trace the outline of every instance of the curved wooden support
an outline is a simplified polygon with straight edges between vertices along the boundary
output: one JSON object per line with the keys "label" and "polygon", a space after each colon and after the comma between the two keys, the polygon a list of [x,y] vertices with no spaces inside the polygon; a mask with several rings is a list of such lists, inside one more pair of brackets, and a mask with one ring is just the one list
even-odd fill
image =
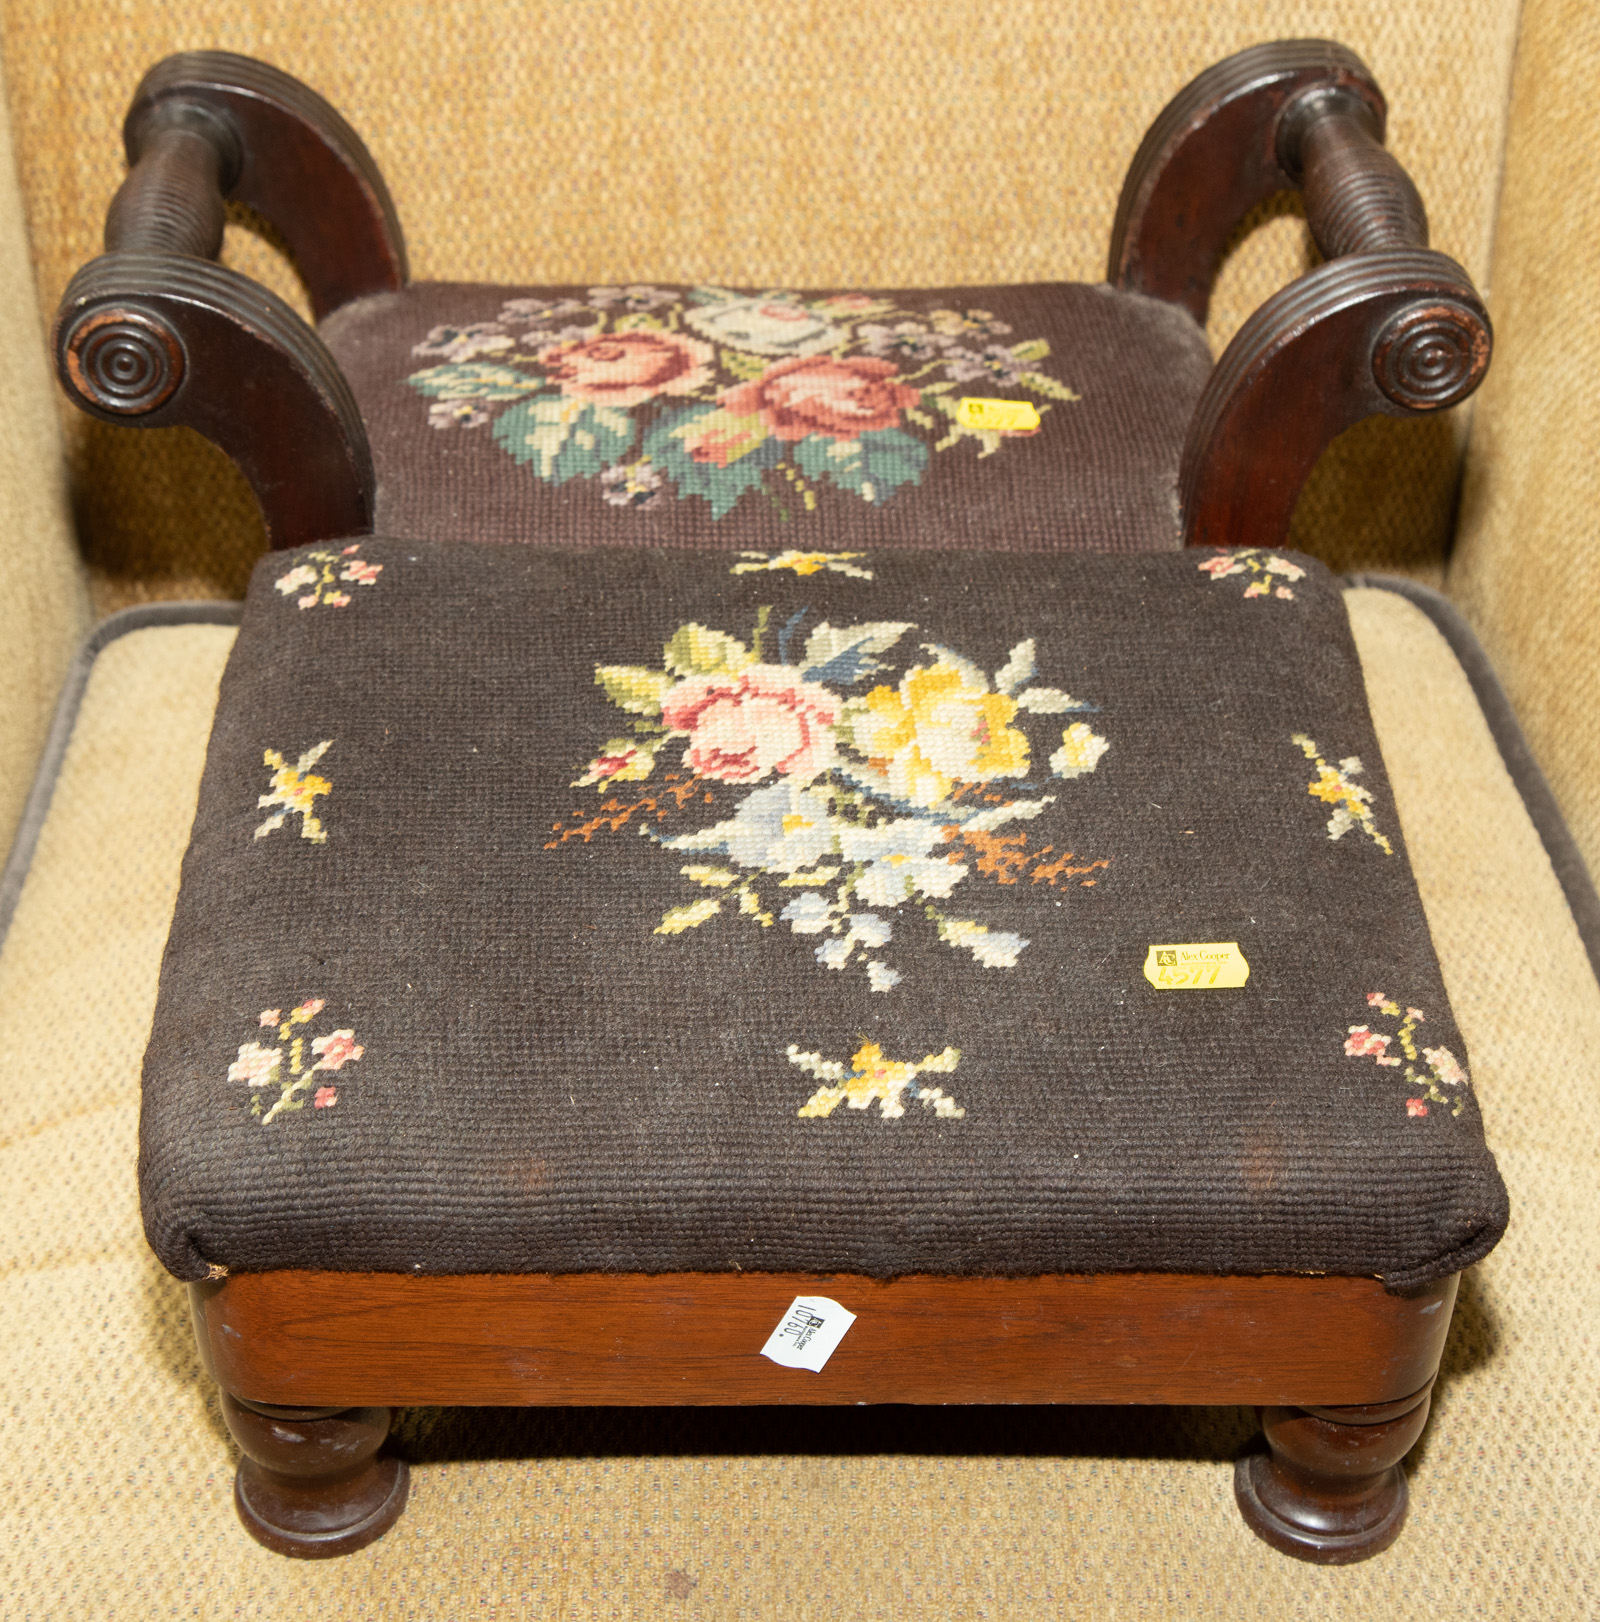
{"label": "curved wooden support", "polygon": [[1186,544],[1208,546],[1283,545],[1299,492],[1324,448],[1341,432],[1373,413],[1403,415],[1444,409],[1471,395],[1487,371],[1493,342],[1490,320],[1466,273],[1448,257],[1431,251],[1389,250],[1342,258],[1314,269],[1266,302],[1241,328],[1210,378],[1192,420],[1179,475]]}
{"label": "curved wooden support", "polygon": [[274,547],[287,547],[371,531],[376,483],[363,421],[341,371],[316,334],[283,302],[246,278],[197,258],[176,254],[116,253],[91,261],[70,282],[55,322],[53,342],[59,376],[77,405],[102,420],[153,427],[186,426],[199,431],[238,463],[255,490]]}
{"label": "curved wooden support", "polygon": [[318,321],[356,297],[403,288],[407,277],[406,251],[398,219],[382,175],[358,135],[329,103],[296,79],[259,61],[225,52],[190,52],[166,58],[146,75],[136,90],[123,130],[130,172],[107,217],[107,249],[214,256],[221,242],[221,207],[224,196],[246,204],[268,220],[284,238],[306,284]]}
{"label": "curved wooden support", "polygon": [[1235,1497],[1245,1521],[1258,1536],[1284,1553],[1318,1564],[1349,1564],[1372,1557],[1394,1542],[1404,1525],[1409,1491],[1400,1462],[1422,1433],[1428,1415],[1433,1381],[1423,1390],[1398,1402],[1362,1407],[1268,1407],[1260,1412],[1270,1452],[1240,1458],[1235,1469]]}
{"label": "curved wooden support", "polygon": [[[1208,69],[1183,89],[1153,122],[1131,165],[1121,194],[1112,238],[1108,278],[1115,286],[1181,304],[1203,325],[1212,286],[1232,233],[1249,211],[1284,190],[1304,185],[1311,228],[1327,257],[1379,246],[1426,247],[1426,219],[1414,188],[1382,146],[1386,115],[1385,98],[1366,66],[1348,49],[1330,41],[1297,39],[1254,46]],[[1405,192],[1408,233],[1400,240],[1366,225],[1373,209],[1388,210],[1395,192]]]}
{"label": "curved wooden support", "polygon": [[407,1504],[410,1470],[403,1459],[378,1455],[393,1420],[392,1408],[284,1408],[245,1402],[224,1389],[221,1399],[225,1420],[242,1453],[235,1480],[235,1505],[240,1519],[253,1538],[275,1552],[301,1558],[324,1558],[350,1553],[375,1541],[394,1524]]}

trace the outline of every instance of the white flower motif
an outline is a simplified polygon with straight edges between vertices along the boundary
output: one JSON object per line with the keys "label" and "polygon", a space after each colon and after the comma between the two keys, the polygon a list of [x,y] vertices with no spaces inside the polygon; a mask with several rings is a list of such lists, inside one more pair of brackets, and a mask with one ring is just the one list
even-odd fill
{"label": "white flower motif", "polygon": [[855,894],[868,905],[895,908],[916,894],[945,899],[968,873],[968,867],[958,862],[930,858],[929,851],[946,839],[942,824],[918,818],[898,818],[868,827],[842,826],[838,836],[840,853],[847,862],[867,864],[854,885]]}
{"label": "white flower motif", "polygon": [[837,826],[830,813],[827,796],[786,780],[751,792],[738,806],[733,817],[701,831],[660,841],[668,849],[722,854],[744,867],[792,874],[811,867],[821,858],[838,851]]}
{"label": "white flower motif", "polygon": [[771,356],[805,356],[831,350],[845,343],[848,332],[818,316],[788,295],[776,294],[690,307],[685,313],[688,324],[704,336],[736,350]]}

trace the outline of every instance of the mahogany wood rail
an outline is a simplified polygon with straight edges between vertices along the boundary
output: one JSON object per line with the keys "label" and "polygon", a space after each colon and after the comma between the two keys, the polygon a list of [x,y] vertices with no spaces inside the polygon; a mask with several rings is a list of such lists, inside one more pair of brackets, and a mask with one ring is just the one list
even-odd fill
{"label": "mahogany wood rail", "polygon": [[[1367,1557],[1399,1535],[1407,1497],[1400,1460],[1421,1430],[1456,1296],[1456,1276],[1407,1294],[1389,1294],[1376,1279],[1145,1274],[996,1278],[767,1274],[405,1276],[280,1271],[191,1285],[192,1312],[204,1364],[228,1395],[224,1413],[245,1454],[236,1491],[241,1516],[255,1537],[281,1552],[310,1556],[341,1553],[381,1535],[405,1505],[404,1462],[380,1452],[391,1406],[400,1404],[673,1405],[912,1403],[1251,1403],[1265,1406],[1268,1454],[1240,1460],[1235,1483],[1242,1513],[1263,1537],[1298,1557],[1333,1564]],[[828,1295],[858,1316],[821,1374],[778,1366],[759,1354],[767,1337],[797,1295]]]}

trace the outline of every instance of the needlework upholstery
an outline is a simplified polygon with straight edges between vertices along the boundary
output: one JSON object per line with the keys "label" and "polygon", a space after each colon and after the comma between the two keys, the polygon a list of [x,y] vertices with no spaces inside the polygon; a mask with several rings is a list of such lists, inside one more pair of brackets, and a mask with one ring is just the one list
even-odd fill
{"label": "needlework upholstery", "polygon": [[[263,561],[225,678],[146,1062],[141,1177],[148,1237],[173,1272],[304,1267],[433,1272],[756,1268],[1009,1274],[1130,1269],[1378,1274],[1396,1288],[1456,1270],[1492,1247],[1507,1216],[1369,719],[1344,605],[1332,579],[1311,560],[1251,552],[1107,557],[899,551],[753,558],[684,551],[473,547],[371,540]],[[1237,941],[1250,977],[1235,989],[1156,990],[1153,947]]]}
{"label": "needlework upholstery", "polygon": [[[355,392],[374,448],[380,533],[463,540],[821,549],[973,544],[993,535],[1005,547],[1122,550],[1179,546],[1177,471],[1187,425],[1211,366],[1202,331],[1180,308],[1097,284],[854,292],[700,288],[644,283],[546,288],[424,283],[345,307],[322,330]],[[1031,430],[988,430],[961,401],[1000,399],[1033,409]]]}

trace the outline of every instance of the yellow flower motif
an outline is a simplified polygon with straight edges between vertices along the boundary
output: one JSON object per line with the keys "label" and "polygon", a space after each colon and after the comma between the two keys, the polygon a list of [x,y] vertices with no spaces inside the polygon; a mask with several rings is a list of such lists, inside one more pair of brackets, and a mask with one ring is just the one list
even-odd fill
{"label": "yellow flower motif", "polygon": [[863,579],[873,579],[873,572],[859,567],[846,560],[864,557],[865,553],[851,552],[838,553],[801,551],[790,549],[769,558],[762,552],[744,552],[739,555],[745,560],[734,565],[730,571],[733,575],[790,568],[799,576],[809,576],[825,570]]}
{"label": "yellow flower motif", "polygon": [[1109,740],[1095,733],[1085,723],[1075,722],[1064,730],[1062,747],[1051,756],[1050,763],[1055,774],[1063,778],[1074,778],[1094,771],[1100,758],[1109,750]]}
{"label": "yellow flower motif", "polygon": [[264,751],[264,765],[273,769],[270,792],[259,797],[259,808],[283,807],[256,828],[254,837],[260,839],[283,825],[290,814],[301,817],[301,837],[315,843],[326,843],[327,835],[319,820],[313,813],[315,798],[330,795],[333,786],[329,780],[311,773],[311,768],[332,745],[333,740],[324,740],[301,755],[292,768],[278,751],[271,749]]}
{"label": "yellow flower motif", "polygon": [[[921,1073],[952,1073],[959,1063],[961,1051],[951,1046],[916,1063],[886,1059],[879,1044],[867,1041],[852,1055],[850,1072],[838,1061],[824,1060],[820,1054],[801,1051],[792,1043],[787,1051],[789,1061],[824,1083],[796,1113],[801,1118],[827,1118],[842,1101],[853,1109],[865,1110],[877,1101],[882,1119],[904,1116],[903,1094]],[[966,1111],[938,1087],[920,1086],[909,1094],[943,1118],[962,1119]]]}
{"label": "yellow flower motif", "polygon": [[1295,734],[1291,741],[1298,745],[1307,759],[1316,765],[1318,778],[1307,787],[1307,794],[1333,807],[1327,827],[1329,840],[1338,840],[1353,827],[1359,827],[1387,854],[1394,855],[1392,843],[1377,829],[1371,809],[1372,792],[1353,780],[1364,768],[1359,756],[1344,757],[1336,766],[1330,766],[1321,756],[1316,742],[1303,734]]}
{"label": "yellow flower motif", "polygon": [[888,793],[897,799],[928,808],[944,802],[958,783],[985,782],[1002,777],[1022,777],[1029,767],[1029,743],[1024,733],[1009,724],[1019,711],[1016,699],[971,683],[965,670],[943,660],[932,666],[918,666],[907,672],[898,689],[877,686],[853,712],[855,745],[887,780]]}

